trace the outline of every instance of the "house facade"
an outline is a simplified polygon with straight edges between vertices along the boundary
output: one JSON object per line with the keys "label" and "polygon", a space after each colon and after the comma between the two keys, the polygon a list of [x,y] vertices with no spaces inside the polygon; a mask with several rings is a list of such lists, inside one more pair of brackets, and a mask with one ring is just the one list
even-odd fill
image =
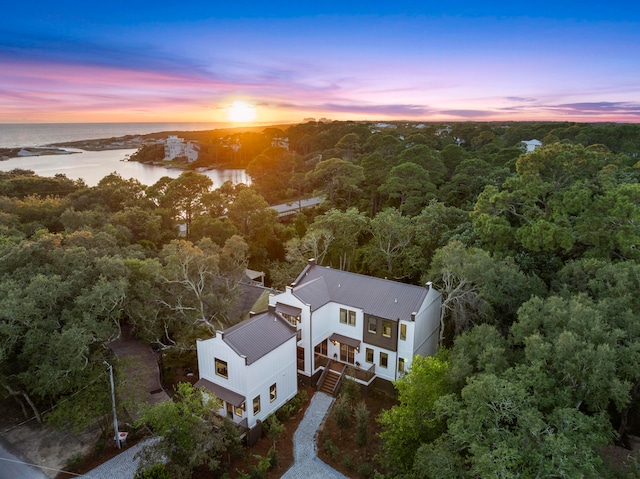
{"label": "house facade", "polygon": [[312,384],[320,381],[325,371],[337,363],[348,367],[355,380],[367,385],[377,379],[393,381],[402,376],[411,366],[414,355],[431,355],[437,352],[441,296],[430,284],[420,287],[319,266],[312,259],[292,285],[287,287],[285,292],[270,296],[269,306],[291,323],[299,331],[296,347],[297,370],[300,377]]}
{"label": "house facade", "polygon": [[219,414],[227,416],[248,431],[254,429],[260,420],[262,421],[296,395],[297,391],[296,350],[296,329],[271,308],[266,312],[255,315],[224,331],[217,332],[215,336],[209,339],[197,341],[198,366],[200,378],[195,386],[204,388],[215,395],[220,401]]}

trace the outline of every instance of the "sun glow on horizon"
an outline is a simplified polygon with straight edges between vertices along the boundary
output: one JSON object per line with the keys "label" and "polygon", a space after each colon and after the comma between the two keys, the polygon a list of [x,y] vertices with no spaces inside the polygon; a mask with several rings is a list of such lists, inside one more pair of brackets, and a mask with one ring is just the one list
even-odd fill
{"label": "sun glow on horizon", "polygon": [[232,122],[237,123],[244,123],[251,122],[257,119],[258,113],[256,107],[246,102],[237,100],[235,100],[227,110],[227,119]]}

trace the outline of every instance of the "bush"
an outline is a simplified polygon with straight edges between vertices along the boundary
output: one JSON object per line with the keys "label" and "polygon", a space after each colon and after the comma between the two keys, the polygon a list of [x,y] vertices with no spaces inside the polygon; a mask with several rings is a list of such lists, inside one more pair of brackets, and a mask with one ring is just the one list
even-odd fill
{"label": "bush", "polygon": [[271,470],[272,469],[277,468],[279,464],[279,454],[276,448],[272,446],[268,452],[268,456]]}
{"label": "bush", "polygon": [[168,471],[163,463],[158,463],[142,471],[136,471],[133,479],[171,479]]}
{"label": "bush", "polygon": [[345,400],[352,404],[360,398],[361,390],[360,385],[355,381],[351,379],[345,378],[342,383],[340,391],[340,396],[345,398]]}
{"label": "bush", "polygon": [[300,410],[302,406],[307,399],[307,394],[305,390],[301,390],[290,400],[281,407],[276,413],[278,419],[283,422],[287,420]]}
{"label": "bush", "polygon": [[83,467],[83,466],[85,462],[84,456],[80,453],[76,453],[78,454],[75,454],[68,460],[66,464],[66,468],[73,471],[74,470],[78,470]]}
{"label": "bush", "polygon": [[342,464],[346,466],[349,469],[353,469],[354,465],[352,456],[350,454],[346,454],[344,456],[343,455]]}
{"label": "bush", "polygon": [[362,401],[354,408],[354,412],[356,420],[356,444],[360,447],[366,446],[368,439],[368,420],[370,413],[364,401]]}
{"label": "bush", "polygon": [[277,440],[281,435],[284,429],[284,425],[279,422],[277,415],[271,414],[263,424],[264,430],[267,435],[273,442],[273,448]]}
{"label": "bush", "polygon": [[324,441],[324,445],[325,451],[328,456],[333,459],[337,456],[339,452],[339,448],[335,445],[331,439],[328,439]]}
{"label": "bush", "polygon": [[332,415],[337,425],[341,431],[348,428],[351,424],[351,413],[352,409],[350,404],[345,396],[340,396],[338,400],[334,404],[332,411]]}
{"label": "bush", "polygon": [[258,460],[257,464],[251,467],[249,474],[249,479],[264,479],[267,472],[271,466],[269,457],[263,457],[259,455],[253,455]]}
{"label": "bush", "polygon": [[372,477],[374,471],[373,470],[372,465],[368,462],[364,462],[359,466],[358,470],[358,474],[364,479],[368,479]]}

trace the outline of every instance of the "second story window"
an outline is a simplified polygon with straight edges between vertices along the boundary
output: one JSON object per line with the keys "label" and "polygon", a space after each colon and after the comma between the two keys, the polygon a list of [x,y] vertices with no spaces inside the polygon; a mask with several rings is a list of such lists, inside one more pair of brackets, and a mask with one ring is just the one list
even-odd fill
{"label": "second story window", "polygon": [[368,332],[374,334],[378,333],[377,332],[377,322],[376,318],[372,317],[369,317],[368,320]]}
{"label": "second story window", "polygon": [[392,333],[392,325],[390,321],[383,321],[382,331],[383,335],[383,337],[388,338],[390,338]]}
{"label": "second story window", "polygon": [[347,324],[351,326],[356,326],[356,312],[342,308],[340,310],[340,323],[345,324]]}
{"label": "second story window", "polygon": [[215,374],[224,378],[228,378],[228,374],[227,363],[226,361],[223,361],[217,358],[215,358]]}
{"label": "second story window", "polygon": [[407,329],[407,325],[405,324],[401,324],[400,327],[400,340],[406,340]]}

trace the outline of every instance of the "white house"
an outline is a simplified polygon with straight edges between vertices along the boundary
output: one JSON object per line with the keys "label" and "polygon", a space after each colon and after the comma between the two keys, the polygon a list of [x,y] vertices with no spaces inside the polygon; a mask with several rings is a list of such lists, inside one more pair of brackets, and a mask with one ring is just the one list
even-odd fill
{"label": "white house", "polygon": [[195,387],[202,387],[211,392],[221,401],[219,414],[226,415],[248,431],[253,429],[262,421],[296,395],[297,391],[296,350],[296,329],[270,307],[269,311],[255,315],[222,332],[217,332],[213,338],[197,341],[197,353],[200,378]]}
{"label": "white house", "polygon": [[351,366],[352,377],[364,384],[370,384],[377,379],[392,381],[402,376],[410,368],[414,355],[434,355],[437,350],[441,296],[430,284],[423,287],[318,266],[312,259],[292,285],[287,287],[285,292],[270,296],[269,305],[298,329],[297,354],[297,364],[298,374],[312,384],[324,381],[329,369],[348,371],[344,366]]}
{"label": "white house", "polygon": [[164,145],[165,155],[164,161],[169,161],[179,157],[186,157],[189,162],[193,162],[198,159],[199,151],[199,147],[196,142],[190,141],[185,142],[185,140],[174,135],[169,135]]}
{"label": "white house", "polygon": [[336,393],[343,377],[349,376],[361,384],[370,385],[375,382],[384,387],[402,376],[410,368],[415,355],[431,355],[437,352],[441,296],[429,283],[423,287],[322,267],[311,261],[284,293],[270,294],[268,311],[251,317],[209,339],[196,341],[200,379],[195,386],[206,388],[221,400],[219,414],[226,415],[245,428],[250,442],[254,431],[260,431],[258,424],[296,395],[299,379],[330,394]]}

